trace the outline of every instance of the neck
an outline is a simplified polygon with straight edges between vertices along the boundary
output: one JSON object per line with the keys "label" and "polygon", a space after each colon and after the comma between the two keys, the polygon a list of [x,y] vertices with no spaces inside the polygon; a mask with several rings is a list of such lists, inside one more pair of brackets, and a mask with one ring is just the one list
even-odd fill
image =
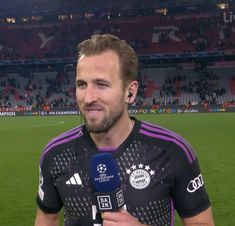
{"label": "neck", "polygon": [[101,148],[108,147],[116,148],[121,145],[120,144],[124,142],[124,140],[128,137],[131,132],[133,127],[133,123],[129,117],[129,115],[127,114],[119,119],[112,128],[111,128],[107,131],[100,133],[90,133],[90,135],[92,139],[98,148]]}

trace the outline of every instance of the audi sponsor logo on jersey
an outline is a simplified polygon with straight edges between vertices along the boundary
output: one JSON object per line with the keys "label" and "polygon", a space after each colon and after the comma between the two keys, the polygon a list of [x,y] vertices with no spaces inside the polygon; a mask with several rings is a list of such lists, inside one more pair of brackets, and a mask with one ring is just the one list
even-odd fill
{"label": "audi sponsor logo on jersey", "polygon": [[133,187],[136,189],[143,189],[149,186],[150,182],[151,182],[151,178],[154,176],[155,172],[155,171],[151,169],[149,165],[145,165],[141,163],[137,165],[132,165],[131,168],[126,170],[126,173],[130,175],[129,177],[129,181],[132,187]]}
{"label": "audi sponsor logo on jersey", "polygon": [[204,184],[203,178],[201,174],[200,173],[197,177],[191,180],[190,181],[188,185],[187,186],[187,191],[191,193],[195,192],[197,190],[203,186]]}

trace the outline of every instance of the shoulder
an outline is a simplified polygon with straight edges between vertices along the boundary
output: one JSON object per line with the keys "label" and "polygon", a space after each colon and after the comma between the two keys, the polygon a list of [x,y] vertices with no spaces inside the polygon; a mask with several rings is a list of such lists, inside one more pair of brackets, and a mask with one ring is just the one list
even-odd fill
{"label": "shoulder", "polygon": [[152,142],[160,144],[160,143],[165,146],[167,150],[171,151],[174,156],[176,155],[180,156],[185,157],[188,159],[189,163],[193,163],[196,158],[196,156],[190,143],[184,138],[178,134],[172,131],[158,125],[149,123],[150,122],[141,121],[140,123],[139,134],[143,136],[147,139],[152,141]]}
{"label": "shoulder", "polygon": [[53,152],[54,150],[58,150],[59,148],[60,147],[68,144],[72,142],[76,139],[82,136],[83,134],[83,128],[82,126],[78,126],[65,132],[61,134],[49,141],[45,147],[44,147],[40,160],[40,164],[42,163],[45,157],[46,156]]}

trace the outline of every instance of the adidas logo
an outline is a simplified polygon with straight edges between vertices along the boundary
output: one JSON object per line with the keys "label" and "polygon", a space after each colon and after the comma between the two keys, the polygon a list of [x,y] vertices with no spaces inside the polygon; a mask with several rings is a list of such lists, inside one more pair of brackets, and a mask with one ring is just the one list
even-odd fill
{"label": "adidas logo", "polygon": [[76,173],[67,181],[66,182],[67,185],[82,185],[82,182],[80,177],[78,173]]}

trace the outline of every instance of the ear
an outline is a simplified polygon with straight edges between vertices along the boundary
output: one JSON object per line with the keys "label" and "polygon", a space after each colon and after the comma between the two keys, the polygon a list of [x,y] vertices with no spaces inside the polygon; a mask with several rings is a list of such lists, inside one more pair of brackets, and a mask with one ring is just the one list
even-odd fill
{"label": "ear", "polygon": [[135,81],[131,81],[127,86],[126,91],[126,103],[133,103],[136,97],[138,89],[138,81],[134,80]]}

